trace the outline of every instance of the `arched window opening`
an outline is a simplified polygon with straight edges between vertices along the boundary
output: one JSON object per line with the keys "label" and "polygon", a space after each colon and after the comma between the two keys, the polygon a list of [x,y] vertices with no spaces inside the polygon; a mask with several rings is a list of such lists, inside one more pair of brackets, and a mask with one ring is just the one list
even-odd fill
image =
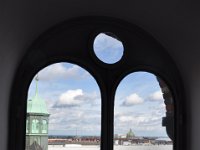
{"label": "arched window opening", "polygon": [[47,120],[42,120],[42,133],[48,133],[48,129]]}
{"label": "arched window opening", "polygon": [[[19,65],[14,79],[10,100],[9,141],[8,146],[10,150],[21,150],[33,147],[46,150],[50,144],[57,142],[55,138],[59,138],[61,146],[76,146],[77,150],[84,149],[84,144],[94,143],[85,149],[102,150],[116,150],[124,147],[119,144],[123,142],[119,137],[122,135],[129,140],[125,141],[126,149],[133,149],[130,144],[133,137],[147,138],[148,142],[142,146],[144,150],[151,149],[157,149],[168,150],[174,148],[174,150],[182,150],[187,148],[187,142],[185,136],[188,136],[188,129],[185,123],[185,114],[184,110],[185,102],[184,90],[182,84],[180,73],[173,60],[162,45],[147,32],[132,24],[118,19],[94,16],[74,19],[65,22],[50,29],[43,34],[30,46]],[[173,97],[167,85],[159,78],[151,74],[143,72],[138,72],[127,76],[121,83],[116,91],[120,78],[132,70],[138,70],[138,69],[150,71],[160,75],[168,84],[173,92]],[[171,140],[165,146],[161,144],[155,148],[152,142],[148,137],[156,137],[160,137],[156,142],[163,142],[161,137],[166,137]],[[68,61],[85,67],[94,76],[95,80],[91,78],[90,74],[81,68],[75,65],[67,63],[58,63],[56,62]],[[96,41],[100,34],[101,36],[100,40],[104,39],[110,41],[108,47],[104,48],[105,44],[100,43],[95,46]],[[136,79],[133,82],[128,78],[133,75],[137,77],[139,73],[147,75]],[[162,100],[149,100],[154,95],[162,96]],[[132,106],[131,98],[136,98],[138,104]],[[38,69],[52,63],[56,63],[45,68],[37,73]],[[156,81],[152,83],[145,79],[150,76]],[[142,80],[147,81],[142,87],[138,82]],[[141,90],[136,91],[129,85],[133,85]],[[140,93],[151,91],[149,94],[143,95]],[[98,46],[102,46],[102,51],[98,51]],[[32,113],[30,110],[38,111],[41,113]],[[41,109],[41,106],[46,106],[47,109]],[[32,104],[39,105],[35,109]],[[38,102],[34,100],[43,100],[44,102]],[[30,80],[35,76],[31,84]],[[99,89],[101,89],[101,100]],[[176,103],[174,109],[174,98]],[[113,42],[118,44],[113,46]],[[27,91],[30,84],[29,93]],[[173,145],[169,143],[173,140]],[[121,49],[119,52],[116,47]],[[99,88],[98,87],[96,81],[98,82]]]}
{"label": "arched window opening", "polygon": [[171,93],[169,89],[165,83],[161,78],[157,77],[153,74],[146,72],[136,72],[130,74],[123,79],[119,85],[116,92],[115,98],[114,121],[114,150],[120,150],[128,147],[135,150],[142,149],[173,150],[174,118],[174,104],[173,99]]}
{"label": "arched window opening", "polygon": [[98,85],[94,79],[87,71],[80,67],[76,65],[68,63],[56,63],[45,68],[38,72],[31,82],[28,93],[27,107],[26,130],[26,150],[32,150],[33,146],[43,150],[51,150],[55,149],[56,145],[62,145],[65,147],[70,147],[71,150],[76,149],[82,145],[83,149],[85,145],[90,145],[90,148],[99,149],[100,145],[101,119],[101,104],[100,91]]}
{"label": "arched window opening", "polygon": [[40,125],[38,124],[40,124],[38,119],[33,119],[31,122],[31,132],[32,134],[36,133],[40,133],[39,132],[40,128],[39,130]]}

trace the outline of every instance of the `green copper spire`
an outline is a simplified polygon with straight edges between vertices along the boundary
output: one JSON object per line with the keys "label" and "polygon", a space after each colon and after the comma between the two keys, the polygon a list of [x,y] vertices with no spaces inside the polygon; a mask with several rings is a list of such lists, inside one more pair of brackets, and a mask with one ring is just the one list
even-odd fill
{"label": "green copper spire", "polygon": [[35,78],[36,88],[35,92],[35,96],[39,95],[38,94],[38,82],[39,80],[38,73]]}
{"label": "green copper spire", "polygon": [[49,114],[47,110],[47,108],[44,100],[39,97],[38,90],[38,84],[39,78],[37,74],[35,78],[36,87],[35,91],[35,95],[32,99],[28,100],[27,109],[27,113],[31,113],[44,114]]}
{"label": "green copper spire", "polygon": [[46,105],[44,100],[39,97],[38,83],[39,79],[38,75],[37,74],[34,81],[35,83],[35,94],[32,99],[28,100],[27,105],[26,127],[26,150],[40,150],[48,150],[48,128],[49,116],[50,114],[48,113]]}

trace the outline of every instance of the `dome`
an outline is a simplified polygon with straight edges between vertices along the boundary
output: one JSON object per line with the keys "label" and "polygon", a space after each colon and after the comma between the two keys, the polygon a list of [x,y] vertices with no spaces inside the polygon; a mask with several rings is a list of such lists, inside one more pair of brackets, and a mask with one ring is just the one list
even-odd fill
{"label": "dome", "polygon": [[135,136],[133,132],[131,128],[127,134],[127,138],[131,138],[135,137]]}

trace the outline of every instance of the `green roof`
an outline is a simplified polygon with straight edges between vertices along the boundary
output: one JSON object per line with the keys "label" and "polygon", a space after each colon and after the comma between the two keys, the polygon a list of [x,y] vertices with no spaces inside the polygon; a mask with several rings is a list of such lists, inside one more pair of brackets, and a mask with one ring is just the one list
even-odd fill
{"label": "green roof", "polygon": [[35,95],[32,99],[28,100],[27,105],[27,113],[32,113],[45,114],[49,114],[47,110],[47,107],[45,101],[39,97],[38,93],[38,89],[37,84],[38,79],[36,77],[36,88]]}
{"label": "green roof", "polygon": [[135,136],[131,128],[127,134],[127,138],[131,138]]}

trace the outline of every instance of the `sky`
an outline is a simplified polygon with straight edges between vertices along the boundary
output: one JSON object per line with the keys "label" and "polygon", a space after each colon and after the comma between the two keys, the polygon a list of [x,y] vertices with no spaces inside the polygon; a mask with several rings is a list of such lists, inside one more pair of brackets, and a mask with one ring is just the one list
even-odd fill
{"label": "sky", "polygon": [[[49,127],[49,135],[91,135],[100,136],[101,126],[101,100],[99,88],[94,78],[84,69],[74,64],[66,63],[56,63],[41,70],[38,74],[39,78],[38,87],[38,91],[39,95],[46,103],[49,114],[50,112]],[[116,90],[114,116],[114,133],[122,135],[126,134],[129,130],[131,128],[136,136],[158,136],[167,137],[165,127],[162,127],[162,119],[165,115],[165,107],[164,102],[160,88],[155,76],[153,74],[145,72],[136,72],[130,74],[123,79]],[[104,34],[99,34],[94,42],[95,55],[105,63],[114,63],[120,60],[123,54],[123,44],[117,40]],[[33,79],[30,85],[28,93],[28,99],[30,99],[34,96],[35,90],[35,80]]]}
{"label": "sky", "polygon": [[122,42],[118,40],[117,39],[110,36],[106,36],[108,35],[101,33],[95,38],[93,46],[95,54],[96,54],[97,58],[104,62],[104,63],[111,64],[118,62],[122,57],[123,56],[124,48]]}

